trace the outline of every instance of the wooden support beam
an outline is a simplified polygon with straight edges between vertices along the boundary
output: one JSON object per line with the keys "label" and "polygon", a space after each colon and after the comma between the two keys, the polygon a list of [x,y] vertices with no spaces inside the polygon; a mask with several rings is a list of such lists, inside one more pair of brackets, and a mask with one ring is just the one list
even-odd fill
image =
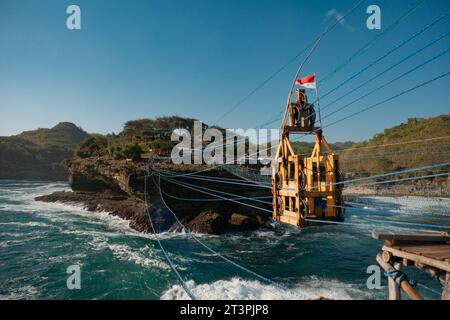
{"label": "wooden support beam", "polygon": [[446,284],[444,286],[441,298],[443,300],[450,300],[450,273],[447,273],[446,276]]}
{"label": "wooden support beam", "polygon": [[[389,298],[389,300],[401,300],[401,293],[400,286],[398,286],[396,282],[390,277],[388,277]],[[396,270],[400,270],[401,265],[399,263],[395,263],[394,266],[394,267]]]}
{"label": "wooden support beam", "polygon": [[407,233],[396,233],[382,232],[372,231],[372,237],[377,240],[398,241],[409,241],[432,242],[450,242],[450,237],[448,233],[434,234],[429,234]]}
{"label": "wooden support beam", "polygon": [[[413,300],[421,300],[423,299],[419,293],[410,285],[408,281],[403,280],[399,285],[402,290]],[[394,279],[389,278],[389,300],[400,300],[401,298],[400,293],[396,290],[398,289],[397,284],[392,280]],[[385,262],[382,257],[382,254],[378,254],[376,258],[377,261],[383,269],[387,272],[391,272],[397,270],[389,262]],[[400,267],[399,262],[396,266]]]}

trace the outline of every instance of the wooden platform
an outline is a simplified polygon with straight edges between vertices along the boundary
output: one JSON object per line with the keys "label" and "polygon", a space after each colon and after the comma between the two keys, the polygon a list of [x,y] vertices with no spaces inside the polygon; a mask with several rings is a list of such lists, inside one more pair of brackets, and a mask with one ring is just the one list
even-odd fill
{"label": "wooden platform", "polygon": [[[439,281],[444,286],[442,297],[444,299],[450,299],[450,237],[447,233],[437,234],[419,234],[387,233],[373,232],[372,237],[378,240],[384,240],[384,244],[382,248],[382,253],[377,256],[377,260],[386,271],[400,270],[400,266],[414,266],[428,273]],[[399,292],[392,292],[400,284],[392,283],[393,279],[390,279],[390,298],[397,300],[400,296]],[[420,297],[414,289],[406,283],[402,283],[401,288],[407,291],[408,295],[412,294],[416,298]]]}

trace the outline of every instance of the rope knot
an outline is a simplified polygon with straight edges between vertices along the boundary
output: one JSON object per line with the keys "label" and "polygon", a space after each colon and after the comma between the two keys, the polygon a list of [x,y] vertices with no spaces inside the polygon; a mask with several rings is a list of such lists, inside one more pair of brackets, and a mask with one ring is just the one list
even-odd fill
{"label": "rope knot", "polygon": [[387,272],[385,272],[385,275],[388,277],[392,278],[395,283],[396,283],[399,288],[402,282],[402,281],[406,281],[412,286],[416,286],[418,282],[417,281],[416,279],[412,277],[410,278],[403,272],[400,270],[394,269],[394,270]]}

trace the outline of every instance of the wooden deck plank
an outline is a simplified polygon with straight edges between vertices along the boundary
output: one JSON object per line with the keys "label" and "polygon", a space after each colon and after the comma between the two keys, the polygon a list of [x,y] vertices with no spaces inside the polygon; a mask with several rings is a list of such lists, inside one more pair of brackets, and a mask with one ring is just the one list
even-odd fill
{"label": "wooden deck plank", "polygon": [[445,258],[450,257],[450,251],[446,250],[448,251],[432,251],[422,252],[422,254],[426,255],[428,254],[441,257]]}
{"label": "wooden deck plank", "polygon": [[450,257],[450,244],[438,244],[432,245],[434,244],[417,245],[417,242],[416,245],[406,244],[408,245],[395,245],[391,247],[401,251],[402,251],[421,256],[442,261],[444,261]]}
{"label": "wooden deck plank", "polygon": [[446,255],[444,256],[440,254],[436,253],[423,253],[425,254],[421,254],[421,256],[428,257],[433,259],[445,261],[445,259],[450,258],[450,256]]}
{"label": "wooden deck plank", "polygon": [[410,252],[393,247],[385,245],[383,247],[383,251],[387,251],[392,253],[395,256],[402,258],[405,258],[417,262],[437,268],[445,271],[450,273],[450,262],[446,259],[442,260],[435,257],[429,257],[423,254],[418,254]]}
{"label": "wooden deck plank", "polygon": [[427,234],[407,233],[403,233],[383,232],[373,231],[371,236],[375,239],[380,240],[398,241],[411,241],[432,242],[450,242],[450,237],[448,233],[436,234]]}
{"label": "wooden deck plank", "polygon": [[441,252],[442,253],[450,253],[450,245],[438,245],[432,246],[434,245],[418,246],[410,246],[394,245],[393,247],[403,250],[410,251],[410,252],[427,253],[435,252],[437,253]]}
{"label": "wooden deck plank", "polygon": [[412,246],[394,245],[394,247],[398,247],[403,249],[406,250],[422,252],[429,252],[433,251],[438,252],[450,252],[450,245],[427,245],[423,246],[419,245]]}

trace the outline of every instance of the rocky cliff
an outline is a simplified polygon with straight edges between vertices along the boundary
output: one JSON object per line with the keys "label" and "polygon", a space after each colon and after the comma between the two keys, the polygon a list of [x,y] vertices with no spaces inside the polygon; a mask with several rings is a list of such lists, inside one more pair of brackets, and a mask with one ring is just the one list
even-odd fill
{"label": "rocky cliff", "polygon": [[[69,182],[73,192],[60,192],[36,198],[37,201],[56,202],[81,203],[90,211],[106,211],[113,215],[119,216],[130,221],[130,227],[142,232],[150,232],[151,228],[146,210],[144,188],[147,171],[147,163],[101,158],[90,158],[84,159],[74,158],[65,161],[69,174]],[[182,187],[163,179],[159,179],[158,175],[150,173],[147,179],[147,197],[150,215],[159,230],[181,230],[180,226],[171,212],[166,208],[166,204],[176,215],[183,225],[195,232],[214,234],[219,234],[238,231],[251,230],[267,225],[268,214],[261,214],[261,211],[247,207],[235,202],[217,200],[203,193]],[[225,185],[216,182],[195,180],[179,177],[176,181],[189,183],[213,189],[218,187],[221,191],[246,196],[265,195],[270,196],[270,191],[245,186]],[[195,165],[175,166],[169,163],[155,164],[156,169],[180,173],[187,173],[203,168]],[[211,176],[229,178],[237,178],[219,168],[202,173]],[[264,204],[258,204],[259,207],[271,208]],[[208,201],[197,201],[199,199]]]}

